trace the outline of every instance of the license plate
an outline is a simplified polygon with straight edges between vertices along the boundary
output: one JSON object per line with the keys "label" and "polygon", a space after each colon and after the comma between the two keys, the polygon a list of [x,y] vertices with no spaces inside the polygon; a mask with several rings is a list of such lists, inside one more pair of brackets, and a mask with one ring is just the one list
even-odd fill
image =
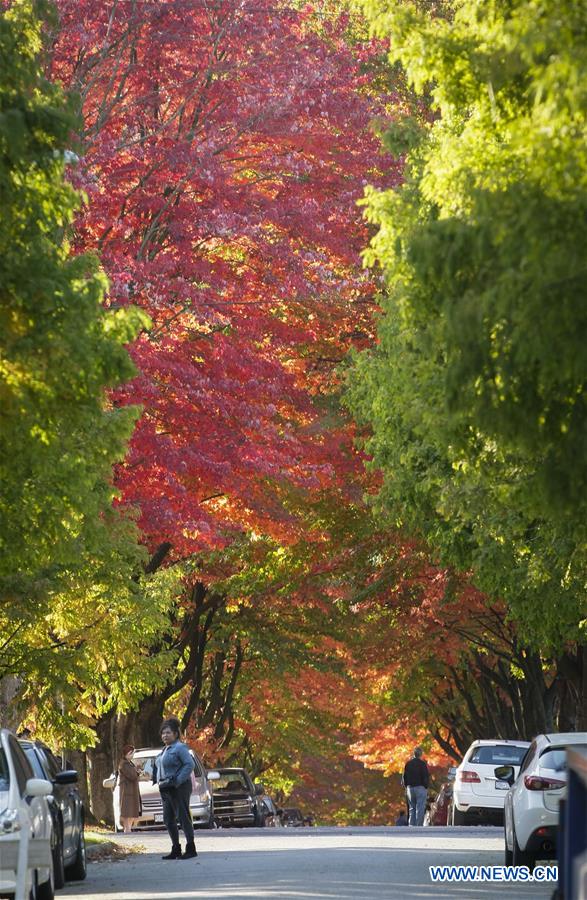
{"label": "license plate", "polygon": [[499,790],[508,790],[510,786],[508,783],[503,781],[497,780],[495,783],[495,788]]}
{"label": "license plate", "polygon": [[156,814],[154,817],[155,824],[156,823],[162,823],[163,821],[163,815],[161,814]]}

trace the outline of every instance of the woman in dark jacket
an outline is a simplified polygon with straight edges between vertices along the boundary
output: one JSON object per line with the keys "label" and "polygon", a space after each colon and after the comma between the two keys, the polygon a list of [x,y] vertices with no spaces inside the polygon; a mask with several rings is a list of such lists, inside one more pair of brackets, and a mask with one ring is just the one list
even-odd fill
{"label": "woman in dark jacket", "polygon": [[123,748],[123,754],[118,766],[118,779],[120,794],[120,818],[124,833],[130,833],[133,826],[141,814],[141,802],[139,788],[139,771],[132,760],[135,747],[129,744]]}

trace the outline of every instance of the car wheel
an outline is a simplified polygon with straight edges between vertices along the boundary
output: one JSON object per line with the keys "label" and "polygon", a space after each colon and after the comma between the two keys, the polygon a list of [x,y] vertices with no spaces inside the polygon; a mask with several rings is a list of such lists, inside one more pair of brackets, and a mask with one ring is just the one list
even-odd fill
{"label": "car wheel", "polygon": [[55,890],[53,874],[53,868],[51,865],[50,875],[47,881],[40,884],[37,883],[35,895],[36,900],[54,900],[55,894]]}
{"label": "car wheel", "polygon": [[65,882],[65,876],[63,850],[63,838],[61,829],[58,824],[53,830],[52,835],[52,853],[53,861],[54,883],[56,889],[64,888]]}
{"label": "car wheel", "polygon": [[73,880],[80,881],[85,879],[87,874],[86,852],[84,832],[82,822],[76,854],[73,864],[66,869],[66,876],[68,880]]}
{"label": "car wheel", "polygon": [[513,866],[526,866],[531,871],[533,871],[536,861],[534,855],[530,852],[521,849],[518,843],[515,827],[512,822],[512,837],[513,841],[512,862]]}
{"label": "car wheel", "polygon": [[457,809],[456,805],[453,804],[452,807],[451,824],[454,826],[461,826],[465,825],[466,821],[466,813],[463,812]]}

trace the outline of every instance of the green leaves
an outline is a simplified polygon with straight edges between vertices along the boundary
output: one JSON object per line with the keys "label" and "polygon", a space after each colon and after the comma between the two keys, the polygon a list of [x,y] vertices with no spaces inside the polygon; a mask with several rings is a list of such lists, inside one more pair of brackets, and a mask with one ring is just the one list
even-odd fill
{"label": "green leaves", "polygon": [[140,656],[139,641],[160,618],[160,604],[152,605],[137,579],[143,559],[133,518],[114,508],[113,465],[122,460],[139,409],[110,407],[106,390],[129,379],[135,371],[125,347],[148,322],[144,314],[131,310],[107,311],[102,305],[109,285],[94,256],[72,256],[67,237],[81,197],[66,180],[65,168],[77,122],[70,99],[42,76],[41,27],[32,0],[21,0],[0,16],[0,271],[0,483],[0,626],[2,653],[0,676],[15,675],[21,680],[21,699],[39,704],[39,717],[63,728],[68,717],[81,708],[84,723],[95,709],[93,691],[116,695],[121,666]]}
{"label": "green leaves", "polygon": [[348,401],[355,415],[374,429],[365,447],[385,476],[378,503],[388,516],[423,535],[447,563],[474,572],[477,584],[491,595],[504,597],[520,623],[524,638],[543,648],[557,648],[584,635],[585,527],[587,472],[587,339],[585,245],[587,166],[586,142],[587,13],[583,4],[540,1],[515,3],[463,0],[455,5],[452,21],[419,12],[415,4],[364,3],[378,35],[390,38],[390,61],[403,63],[409,81],[421,92],[428,91],[439,116],[410,148],[404,185],[398,191],[366,194],[367,218],[378,228],[365,257],[385,270],[388,290],[376,348],[358,357],[349,379]]}

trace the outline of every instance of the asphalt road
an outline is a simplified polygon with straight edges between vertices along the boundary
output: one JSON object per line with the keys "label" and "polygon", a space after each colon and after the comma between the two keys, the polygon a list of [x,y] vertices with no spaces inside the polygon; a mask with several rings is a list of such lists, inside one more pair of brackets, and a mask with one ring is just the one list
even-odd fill
{"label": "asphalt road", "polygon": [[56,896],[88,900],[187,900],[205,898],[212,900],[381,900],[436,898],[462,900],[514,900],[551,898],[554,885],[480,883],[432,884],[429,865],[503,865],[503,832],[497,828],[338,828],[230,829],[197,833],[198,859],[186,861],[161,861],[161,854],[168,851],[169,844],[165,834],[159,832],[117,837],[118,843],[143,849],[122,861],[90,863],[87,881],[69,885]]}

